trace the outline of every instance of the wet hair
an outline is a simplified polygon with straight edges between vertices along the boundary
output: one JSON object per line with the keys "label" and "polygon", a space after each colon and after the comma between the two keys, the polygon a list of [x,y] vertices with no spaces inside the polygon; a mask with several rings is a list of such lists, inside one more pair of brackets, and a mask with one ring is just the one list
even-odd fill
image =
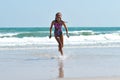
{"label": "wet hair", "polygon": [[[59,12],[57,12],[55,16],[55,21],[57,21],[57,17],[58,15],[62,16],[63,15]],[[59,17],[60,19],[61,21],[61,17]]]}
{"label": "wet hair", "polygon": [[59,11],[58,13],[57,11],[56,16],[61,15],[62,17],[62,15]]}

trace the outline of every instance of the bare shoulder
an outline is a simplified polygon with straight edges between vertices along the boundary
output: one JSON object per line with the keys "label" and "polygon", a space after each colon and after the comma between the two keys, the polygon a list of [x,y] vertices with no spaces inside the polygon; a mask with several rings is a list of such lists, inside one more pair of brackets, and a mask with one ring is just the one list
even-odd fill
{"label": "bare shoulder", "polygon": [[65,24],[65,21],[61,20],[62,23]]}
{"label": "bare shoulder", "polygon": [[65,25],[65,21],[61,20],[63,21],[61,21],[63,25]]}
{"label": "bare shoulder", "polygon": [[55,23],[55,20],[53,20],[52,23]]}

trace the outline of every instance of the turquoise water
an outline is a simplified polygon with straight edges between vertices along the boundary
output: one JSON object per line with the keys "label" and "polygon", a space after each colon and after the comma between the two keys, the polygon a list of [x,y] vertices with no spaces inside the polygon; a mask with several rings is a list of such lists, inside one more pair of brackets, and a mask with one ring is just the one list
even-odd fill
{"label": "turquoise water", "polygon": [[[1,38],[8,37],[16,37],[20,38],[27,37],[44,37],[49,36],[49,27],[30,27],[26,28],[20,27],[18,28],[0,28],[0,36]],[[86,35],[91,35],[93,32],[94,34],[95,35],[103,34],[112,33],[110,34],[115,33],[120,33],[120,27],[68,27],[69,32],[70,36]],[[65,29],[63,28],[64,33],[65,31]],[[83,31],[85,32],[82,32]]]}
{"label": "turquoise water", "polygon": [[[0,72],[1,76],[0,77],[1,80],[10,80],[8,79],[18,80],[22,78],[24,80],[52,80],[57,78],[61,76],[60,74],[61,74],[65,75],[62,77],[66,78],[71,77],[75,78],[80,77],[99,77],[120,76],[120,63],[119,65],[120,57],[120,53],[119,55],[120,49],[120,27],[71,27],[67,28],[69,29],[70,38],[65,37],[65,31],[63,28],[64,32],[64,46],[63,50],[65,55],[67,58],[63,61],[59,60],[59,58],[58,58],[60,54],[58,51],[58,45],[56,41],[53,36],[50,40],[49,37],[49,27],[31,28],[32,27],[28,28],[0,28],[0,67],[1,65]],[[94,48],[96,47],[100,46],[100,48]],[[30,47],[31,45],[31,49],[27,48],[28,47]],[[22,47],[23,48],[18,48],[18,47]]]}
{"label": "turquoise water", "polygon": [[[63,35],[65,36],[64,38],[65,44],[69,45],[90,46],[88,45],[96,46],[100,45],[101,46],[120,46],[120,27],[68,27],[70,38],[68,39],[65,34],[66,34],[64,27],[63,30]],[[41,45],[39,46],[44,45],[42,46],[47,45],[57,45],[55,39],[52,37],[52,39],[49,39],[49,27],[18,27],[14,28],[0,28],[0,44],[1,44],[0,46],[18,46],[35,45]],[[52,35],[53,37],[54,35],[54,29],[53,27]]]}

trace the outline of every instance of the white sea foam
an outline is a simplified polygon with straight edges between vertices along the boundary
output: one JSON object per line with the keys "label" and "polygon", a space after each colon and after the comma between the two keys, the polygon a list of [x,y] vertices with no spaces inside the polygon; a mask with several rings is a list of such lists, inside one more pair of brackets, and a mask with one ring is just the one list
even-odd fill
{"label": "white sea foam", "polygon": [[[95,46],[94,45],[96,46],[101,45],[101,46],[105,45],[103,46],[111,45],[112,47],[112,45],[116,46],[114,45],[120,46],[120,35],[117,33],[111,33],[113,34],[108,34],[92,35],[86,36],[82,35],[78,36],[70,36],[68,39],[65,35],[64,38],[64,44],[67,45],[82,45],[82,46],[86,45],[90,46],[89,45]],[[25,37],[21,38],[13,37],[3,37],[5,38],[0,38],[0,46],[19,46],[34,45],[41,45],[39,46],[43,45],[41,46],[48,45],[58,45],[54,37],[53,36],[50,40],[49,37]]]}
{"label": "white sea foam", "polygon": [[11,37],[17,35],[19,33],[0,33],[0,37]]}

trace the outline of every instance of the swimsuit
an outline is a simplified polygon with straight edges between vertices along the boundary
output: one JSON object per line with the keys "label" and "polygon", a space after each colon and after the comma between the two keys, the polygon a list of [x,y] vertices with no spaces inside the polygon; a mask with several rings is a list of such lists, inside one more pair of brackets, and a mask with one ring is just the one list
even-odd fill
{"label": "swimsuit", "polygon": [[62,34],[62,22],[59,23],[55,22],[54,25],[55,28],[54,33],[55,36],[60,37]]}

